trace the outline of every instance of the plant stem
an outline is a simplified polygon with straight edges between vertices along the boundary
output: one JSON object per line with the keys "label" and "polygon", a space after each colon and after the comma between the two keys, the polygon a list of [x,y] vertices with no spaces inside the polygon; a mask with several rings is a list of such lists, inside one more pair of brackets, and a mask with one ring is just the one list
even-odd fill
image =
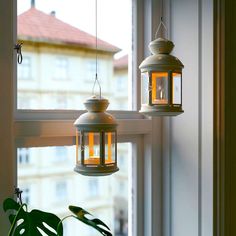
{"label": "plant stem", "polygon": [[18,218],[19,213],[24,206],[26,206],[27,209],[27,205],[25,204],[23,204],[19,206],[21,207],[19,208],[15,217],[11,226],[10,230],[8,234],[8,236],[11,236],[15,227],[17,220],[17,216]]}
{"label": "plant stem", "polygon": [[60,226],[61,226],[63,221],[66,219],[71,217],[76,218],[74,215],[69,215],[67,216],[66,216],[60,220],[60,221],[57,226],[57,234],[58,236],[58,231]]}

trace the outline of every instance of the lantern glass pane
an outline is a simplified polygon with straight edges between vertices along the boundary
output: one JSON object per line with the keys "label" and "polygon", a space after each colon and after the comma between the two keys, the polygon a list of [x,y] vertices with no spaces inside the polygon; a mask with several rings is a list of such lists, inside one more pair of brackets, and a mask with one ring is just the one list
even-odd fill
{"label": "lantern glass pane", "polygon": [[173,101],[172,100],[173,104],[175,104],[180,105],[181,103],[181,73],[173,73],[173,86],[172,90],[173,94],[172,93]]}
{"label": "lantern glass pane", "polygon": [[166,72],[153,72],[152,75],[152,104],[157,104],[159,105],[164,104],[168,104],[168,73]]}
{"label": "lantern glass pane", "polygon": [[149,88],[148,90],[149,84],[149,76],[148,72],[144,72],[142,73],[141,74],[141,86],[142,90],[141,94],[142,104],[148,104],[149,98],[148,100],[149,94],[148,94],[149,92]]}
{"label": "lantern glass pane", "polygon": [[85,132],[84,135],[84,164],[87,165],[96,165],[100,164],[100,133],[90,132]]}
{"label": "lantern glass pane", "polygon": [[115,162],[116,146],[116,137],[115,132],[106,132],[105,135],[105,162],[106,164],[113,163]]}
{"label": "lantern glass pane", "polygon": [[77,163],[81,163],[81,141],[80,143],[81,133],[78,131],[76,131],[76,161]]}

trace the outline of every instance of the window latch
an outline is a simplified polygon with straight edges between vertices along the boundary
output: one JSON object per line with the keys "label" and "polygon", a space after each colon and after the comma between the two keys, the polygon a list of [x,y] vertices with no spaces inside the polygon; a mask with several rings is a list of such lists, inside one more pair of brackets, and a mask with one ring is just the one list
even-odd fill
{"label": "window latch", "polygon": [[17,60],[18,64],[21,64],[23,60],[22,51],[21,53],[22,44],[24,43],[17,43],[16,45],[15,43],[14,50],[16,50],[17,56]]}

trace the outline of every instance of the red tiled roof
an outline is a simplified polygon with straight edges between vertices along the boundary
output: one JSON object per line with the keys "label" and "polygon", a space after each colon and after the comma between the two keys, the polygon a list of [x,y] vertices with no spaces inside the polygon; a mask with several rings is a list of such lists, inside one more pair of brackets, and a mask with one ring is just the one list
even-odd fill
{"label": "red tiled roof", "polygon": [[[78,45],[83,47],[95,49],[95,43],[96,45],[95,37],[89,34],[58,19],[54,16],[44,13],[40,11],[35,8],[30,8],[29,10],[18,16],[18,35],[19,39],[36,41],[40,42],[44,42],[68,44]],[[98,50],[101,50],[111,52],[117,52],[121,50],[115,46],[108,43],[102,40],[98,39]]]}
{"label": "red tiled roof", "polygon": [[115,59],[114,61],[114,68],[117,69],[123,69],[128,68],[128,55],[126,55],[118,59]]}

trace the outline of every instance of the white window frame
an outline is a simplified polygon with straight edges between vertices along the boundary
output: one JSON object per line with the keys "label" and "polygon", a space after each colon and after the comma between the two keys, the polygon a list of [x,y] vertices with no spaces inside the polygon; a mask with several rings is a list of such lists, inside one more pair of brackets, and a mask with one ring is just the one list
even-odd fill
{"label": "white window frame", "polygon": [[[132,226],[133,236],[162,236],[162,211],[161,202],[162,190],[161,181],[162,169],[161,152],[162,148],[161,143],[162,118],[148,119],[138,112],[141,104],[140,87],[140,73],[138,66],[147,53],[146,45],[150,42],[156,28],[157,19],[160,15],[157,6],[160,6],[161,1],[149,0],[136,0],[133,7],[134,11],[134,21],[136,30],[134,34],[134,60],[129,62],[133,69],[133,82],[132,86],[133,102],[133,111],[115,111],[111,113],[118,119],[118,142],[131,142],[133,145],[133,157],[134,164],[133,181],[133,209]],[[13,195],[13,190],[17,183],[17,159],[16,153],[17,147],[34,147],[66,145],[75,145],[75,128],[72,126],[74,121],[83,111],[44,111],[16,110],[16,87],[16,55],[13,49],[16,39],[16,21],[17,17],[16,6],[16,1],[12,0],[2,0],[0,4],[0,95],[0,131],[2,138],[0,144],[0,151],[1,161],[5,164],[0,165],[0,171],[1,175],[0,182],[0,203],[6,198]],[[0,207],[0,235],[7,235],[7,230],[9,226],[8,220],[6,215]]]}

